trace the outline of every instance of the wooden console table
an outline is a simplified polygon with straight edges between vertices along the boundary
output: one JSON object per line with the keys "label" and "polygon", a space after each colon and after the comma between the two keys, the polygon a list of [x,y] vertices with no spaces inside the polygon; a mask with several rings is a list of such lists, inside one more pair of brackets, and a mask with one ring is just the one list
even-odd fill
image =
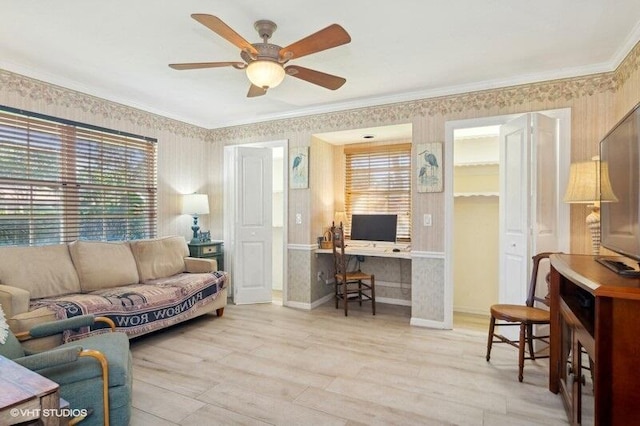
{"label": "wooden console table", "polygon": [[35,424],[53,425],[67,424],[67,420],[53,415],[43,415],[44,410],[54,411],[60,408],[59,385],[52,381],[0,355],[0,425],[11,425],[40,420]]}
{"label": "wooden console table", "polygon": [[[550,391],[561,394],[571,424],[582,424],[583,391],[585,379],[585,368],[591,363],[594,394],[594,424],[599,425],[623,425],[640,424],[640,279],[622,277],[596,262],[593,256],[556,254],[551,256],[551,277],[550,288],[551,306]],[[590,362],[584,363],[585,351]]]}

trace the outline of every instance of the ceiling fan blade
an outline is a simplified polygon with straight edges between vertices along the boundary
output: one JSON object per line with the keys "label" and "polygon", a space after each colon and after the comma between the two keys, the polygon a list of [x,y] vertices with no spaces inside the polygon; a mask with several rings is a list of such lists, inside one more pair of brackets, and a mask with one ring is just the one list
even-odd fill
{"label": "ceiling fan blade", "polygon": [[261,87],[252,84],[247,94],[247,97],[252,98],[250,97],[255,97],[265,95],[267,92],[267,90]]}
{"label": "ceiling fan blade", "polygon": [[281,49],[279,53],[280,57],[287,60],[301,57],[345,44],[350,42],[351,38],[344,28],[337,24],[333,24],[294,43]]}
{"label": "ceiling fan blade", "polygon": [[341,87],[347,81],[344,78],[295,65],[285,67],[287,74],[292,76],[323,87],[331,90],[335,90]]}
{"label": "ceiling fan blade", "polygon": [[169,67],[178,70],[203,69],[201,68],[215,68],[219,67],[232,66],[237,69],[242,69],[246,67],[246,64],[242,62],[205,62],[203,63],[187,63],[169,64]]}
{"label": "ceiling fan blade", "polygon": [[207,14],[192,14],[191,17],[200,23],[213,31],[242,50],[247,51],[254,55],[258,55],[257,50],[245,39],[237,33],[220,19],[215,16]]}

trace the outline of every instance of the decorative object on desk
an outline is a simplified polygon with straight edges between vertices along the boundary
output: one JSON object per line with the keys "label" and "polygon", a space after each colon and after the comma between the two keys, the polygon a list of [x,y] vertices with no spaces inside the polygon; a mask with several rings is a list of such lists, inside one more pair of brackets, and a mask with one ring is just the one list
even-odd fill
{"label": "decorative object on desk", "polygon": [[290,188],[295,189],[301,189],[308,188],[309,168],[309,147],[295,147],[289,149],[290,173]]}
{"label": "decorative object on desk", "polygon": [[418,172],[417,181],[417,188],[418,192],[443,192],[443,174],[441,166],[442,162],[442,142],[433,142],[435,143],[421,144],[417,144],[417,168]]}
{"label": "decorative object on desk", "polygon": [[210,242],[211,240],[211,235],[210,231],[200,231],[199,234],[199,241],[202,242]]}
{"label": "decorative object on desk", "polygon": [[324,234],[320,243],[320,248],[323,249],[331,249],[333,245],[332,238],[331,230],[329,228]]}
{"label": "decorative object on desk", "polygon": [[569,180],[564,197],[564,201],[568,203],[584,204],[588,204],[591,211],[586,218],[586,223],[591,235],[592,245],[592,254],[598,255],[600,250],[600,202],[617,202],[618,200],[616,196],[613,192],[609,178],[608,168],[608,164],[600,162],[599,156],[594,156],[591,161],[580,162],[571,164]]}
{"label": "decorative object on desk", "polygon": [[189,214],[193,216],[193,224],[191,228],[193,232],[193,236],[190,242],[192,244],[196,244],[200,242],[198,235],[198,232],[200,228],[198,224],[198,215],[209,214],[209,203],[207,194],[202,194],[195,193],[191,194],[187,194],[183,195],[183,203],[182,214]]}

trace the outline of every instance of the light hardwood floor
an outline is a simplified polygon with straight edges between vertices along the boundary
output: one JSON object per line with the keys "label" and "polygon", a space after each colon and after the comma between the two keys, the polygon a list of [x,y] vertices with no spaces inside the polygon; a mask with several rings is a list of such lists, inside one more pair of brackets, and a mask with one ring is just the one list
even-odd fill
{"label": "light hardwood floor", "polygon": [[458,424],[471,425],[567,425],[560,397],[547,390],[548,360],[526,363],[523,384],[517,381],[517,355],[515,349],[505,345],[494,345],[490,364],[485,361],[486,331],[477,327],[447,331],[409,326],[410,310],[405,307],[377,304],[377,316],[370,315],[370,306],[354,307],[347,318],[331,302],[309,312],[287,308],[273,304],[227,306],[223,317],[208,315],[132,341],[131,346],[134,360],[133,425],[202,425],[206,424],[289,425],[349,424],[406,425]]}

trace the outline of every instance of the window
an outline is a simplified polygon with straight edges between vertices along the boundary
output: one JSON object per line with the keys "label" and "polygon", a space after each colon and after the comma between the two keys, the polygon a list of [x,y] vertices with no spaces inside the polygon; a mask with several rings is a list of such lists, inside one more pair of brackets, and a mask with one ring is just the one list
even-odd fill
{"label": "window", "polygon": [[[398,214],[397,239],[401,241],[411,241],[411,144],[393,144],[391,145],[359,147],[345,147],[345,212],[348,218],[353,214]],[[351,230],[351,223],[345,224],[345,233],[350,236]]]}
{"label": "window", "polygon": [[155,237],[157,210],[157,145],[155,140],[2,107],[0,111],[0,245],[31,245],[64,243],[79,239],[104,240],[123,240]]}

